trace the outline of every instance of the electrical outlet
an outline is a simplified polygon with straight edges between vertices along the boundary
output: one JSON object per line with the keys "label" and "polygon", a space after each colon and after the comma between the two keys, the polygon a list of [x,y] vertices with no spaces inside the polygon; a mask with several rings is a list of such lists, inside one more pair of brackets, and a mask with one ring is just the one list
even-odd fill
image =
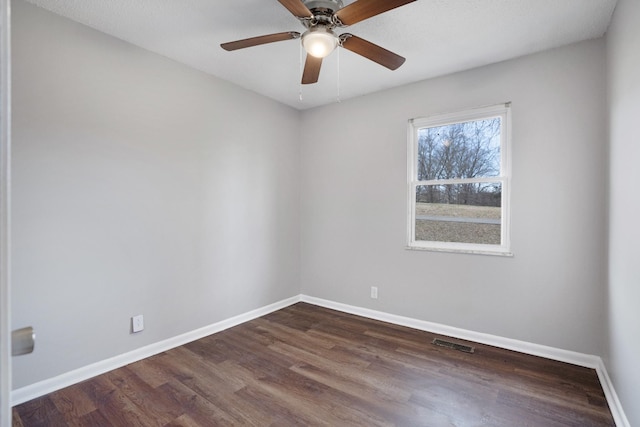
{"label": "electrical outlet", "polygon": [[371,289],[371,293],[370,295],[372,299],[377,299],[378,297],[378,288],[374,286],[372,286]]}
{"label": "electrical outlet", "polygon": [[136,315],[138,316],[134,316],[131,318],[132,322],[132,332],[135,333],[142,331],[144,328],[144,322],[143,315]]}

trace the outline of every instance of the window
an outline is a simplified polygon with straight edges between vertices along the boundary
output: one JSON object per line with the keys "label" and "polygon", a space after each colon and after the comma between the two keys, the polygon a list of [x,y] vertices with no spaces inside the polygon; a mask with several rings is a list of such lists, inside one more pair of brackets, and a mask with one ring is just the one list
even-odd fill
{"label": "window", "polygon": [[509,216],[509,155],[510,104],[501,105],[470,110],[462,112],[410,120],[408,144],[408,248],[417,249],[510,255]]}

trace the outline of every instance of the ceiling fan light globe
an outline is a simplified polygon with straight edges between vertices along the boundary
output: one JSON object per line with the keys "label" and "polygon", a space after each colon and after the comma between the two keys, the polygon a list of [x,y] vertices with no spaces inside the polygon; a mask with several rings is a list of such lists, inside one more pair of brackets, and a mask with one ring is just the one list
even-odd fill
{"label": "ceiling fan light globe", "polygon": [[323,30],[325,31],[307,31],[302,37],[302,45],[307,53],[317,58],[323,58],[327,56],[337,47],[338,39],[331,31]]}

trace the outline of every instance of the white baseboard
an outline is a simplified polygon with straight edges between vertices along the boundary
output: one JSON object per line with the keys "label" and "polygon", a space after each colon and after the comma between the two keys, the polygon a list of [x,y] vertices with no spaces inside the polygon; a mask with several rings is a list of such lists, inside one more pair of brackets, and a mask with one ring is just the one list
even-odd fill
{"label": "white baseboard", "polygon": [[556,348],[468,330],[426,321],[415,319],[350,305],[304,295],[301,295],[300,301],[343,312],[429,332],[484,344],[581,366],[593,369],[596,371],[615,422],[618,427],[630,427],[630,426],[601,357]]}
{"label": "white baseboard", "polygon": [[12,391],[11,396],[11,404],[14,406],[107,372],[163,352],[243,323],[281,309],[300,301],[299,295],[251,311],[166,340],[162,341],[89,365],[34,384],[29,385]]}
{"label": "white baseboard", "polygon": [[11,402],[14,406],[115,369],[221,331],[281,309],[301,301],[347,313],[460,339],[489,345],[594,369],[598,376],[611,411],[617,426],[626,427],[630,426],[607,372],[604,363],[600,357],[492,335],[377,311],[304,295],[298,295],[216,323],[112,358],[101,361],[13,391],[11,397]]}
{"label": "white baseboard", "polygon": [[599,366],[595,369],[604,392],[606,399],[615,421],[617,427],[631,427],[630,423],[627,418],[617,394],[615,391],[613,384],[609,376],[604,363],[600,357]]}

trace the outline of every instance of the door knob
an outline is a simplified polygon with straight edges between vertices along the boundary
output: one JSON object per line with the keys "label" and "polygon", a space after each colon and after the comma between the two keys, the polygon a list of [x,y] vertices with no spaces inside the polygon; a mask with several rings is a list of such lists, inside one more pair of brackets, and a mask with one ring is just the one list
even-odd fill
{"label": "door knob", "polygon": [[19,329],[12,331],[12,356],[16,356],[21,355],[32,353],[34,349],[35,341],[35,333],[32,327],[27,327]]}

